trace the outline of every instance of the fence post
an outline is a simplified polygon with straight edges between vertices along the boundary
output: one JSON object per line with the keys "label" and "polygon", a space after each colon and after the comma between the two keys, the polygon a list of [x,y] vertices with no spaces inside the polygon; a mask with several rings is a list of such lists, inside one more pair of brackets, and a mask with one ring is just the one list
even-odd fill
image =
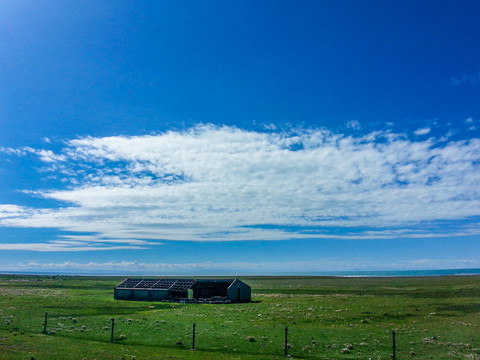
{"label": "fence post", "polygon": [[288,327],[285,327],[285,356],[288,356]]}
{"label": "fence post", "polygon": [[48,312],[45,312],[45,317],[44,324],[43,333],[45,334],[47,331],[47,326]]}
{"label": "fence post", "polygon": [[392,340],[393,360],[396,360],[396,352],[395,335],[395,331],[392,331]]}
{"label": "fence post", "polygon": [[110,342],[112,342],[113,344],[114,340],[114,331],[115,319],[113,318],[111,318],[112,323],[111,326],[111,338]]}
{"label": "fence post", "polygon": [[197,324],[193,323],[192,341],[192,350],[196,350],[195,345],[195,341],[196,325]]}

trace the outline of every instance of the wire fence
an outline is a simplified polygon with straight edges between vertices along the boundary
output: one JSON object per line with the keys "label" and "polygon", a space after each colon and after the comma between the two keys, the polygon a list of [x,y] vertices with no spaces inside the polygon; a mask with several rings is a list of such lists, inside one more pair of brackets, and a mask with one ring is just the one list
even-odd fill
{"label": "wire fence", "polygon": [[[386,332],[382,340],[374,340],[374,344],[366,343],[367,339],[360,343],[344,343],[340,338],[346,335],[341,330],[335,331],[312,327],[308,331],[291,326],[252,326],[240,325],[236,327],[232,324],[225,329],[225,324],[215,324],[211,322],[199,323],[165,321],[146,317],[133,319],[127,317],[91,319],[70,317],[46,313],[42,325],[42,334],[86,340],[144,346],[155,346],[159,348],[181,348],[187,350],[196,350],[227,353],[258,355],[278,355],[308,358],[319,358],[333,352],[346,355],[350,354],[367,353],[371,354],[371,359],[382,358],[390,358],[397,359],[396,332]],[[334,341],[324,342],[327,338]]]}

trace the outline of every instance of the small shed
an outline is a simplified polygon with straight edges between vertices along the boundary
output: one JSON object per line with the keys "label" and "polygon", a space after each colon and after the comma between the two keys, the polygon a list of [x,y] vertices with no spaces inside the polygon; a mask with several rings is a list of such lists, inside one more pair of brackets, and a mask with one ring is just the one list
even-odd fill
{"label": "small shed", "polygon": [[251,302],[251,287],[238,279],[164,279],[149,279],[131,278],[126,279],[115,287],[114,292],[114,299],[119,300],[150,301],[171,301],[225,303]]}

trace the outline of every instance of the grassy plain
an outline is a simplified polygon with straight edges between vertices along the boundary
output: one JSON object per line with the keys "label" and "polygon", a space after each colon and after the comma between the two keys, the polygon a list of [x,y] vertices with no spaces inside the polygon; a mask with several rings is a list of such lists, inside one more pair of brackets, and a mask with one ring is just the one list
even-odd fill
{"label": "grassy plain", "polygon": [[[116,359],[120,360],[161,359],[284,359],[285,326],[288,326],[288,352],[291,358],[308,359],[392,359],[392,330],[396,332],[396,359],[480,359],[480,276],[397,278],[270,277],[243,277],[242,280],[252,286],[253,303],[221,305],[130,302],[113,300],[113,287],[124,278],[110,277],[23,276],[0,275],[0,359],[54,360],[59,359]],[[192,323],[196,323],[196,351],[192,351]],[[110,343],[111,318],[115,319],[114,343]],[[48,312],[47,334],[42,334],[45,312]]]}

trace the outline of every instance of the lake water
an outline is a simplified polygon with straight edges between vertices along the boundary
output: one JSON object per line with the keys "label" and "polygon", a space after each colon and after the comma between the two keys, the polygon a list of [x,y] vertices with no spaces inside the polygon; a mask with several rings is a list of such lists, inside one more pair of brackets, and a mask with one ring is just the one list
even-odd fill
{"label": "lake water", "polygon": [[480,275],[480,267],[475,269],[452,269],[430,270],[400,270],[378,271],[343,271],[321,272],[310,275],[327,276],[354,277],[396,277],[419,276],[436,276],[459,275]]}
{"label": "lake water", "polygon": [[[273,276],[290,276],[327,276],[350,277],[401,277],[424,276],[441,276],[464,275],[480,275],[480,268],[475,268],[471,269],[452,269],[430,270],[399,270],[377,271],[332,271],[312,272],[298,273],[300,272],[263,274],[259,273],[251,274],[193,274],[156,274],[144,273],[132,274],[117,272],[111,272],[107,271],[101,272],[92,272],[88,273],[84,272],[75,272],[61,273],[61,275],[73,275],[96,276],[170,276],[189,276],[193,277],[198,276],[220,276],[222,275],[235,277],[236,276],[249,276],[247,275],[258,276],[266,275]],[[59,273],[51,272],[5,272],[11,274],[38,275],[59,275]]]}

